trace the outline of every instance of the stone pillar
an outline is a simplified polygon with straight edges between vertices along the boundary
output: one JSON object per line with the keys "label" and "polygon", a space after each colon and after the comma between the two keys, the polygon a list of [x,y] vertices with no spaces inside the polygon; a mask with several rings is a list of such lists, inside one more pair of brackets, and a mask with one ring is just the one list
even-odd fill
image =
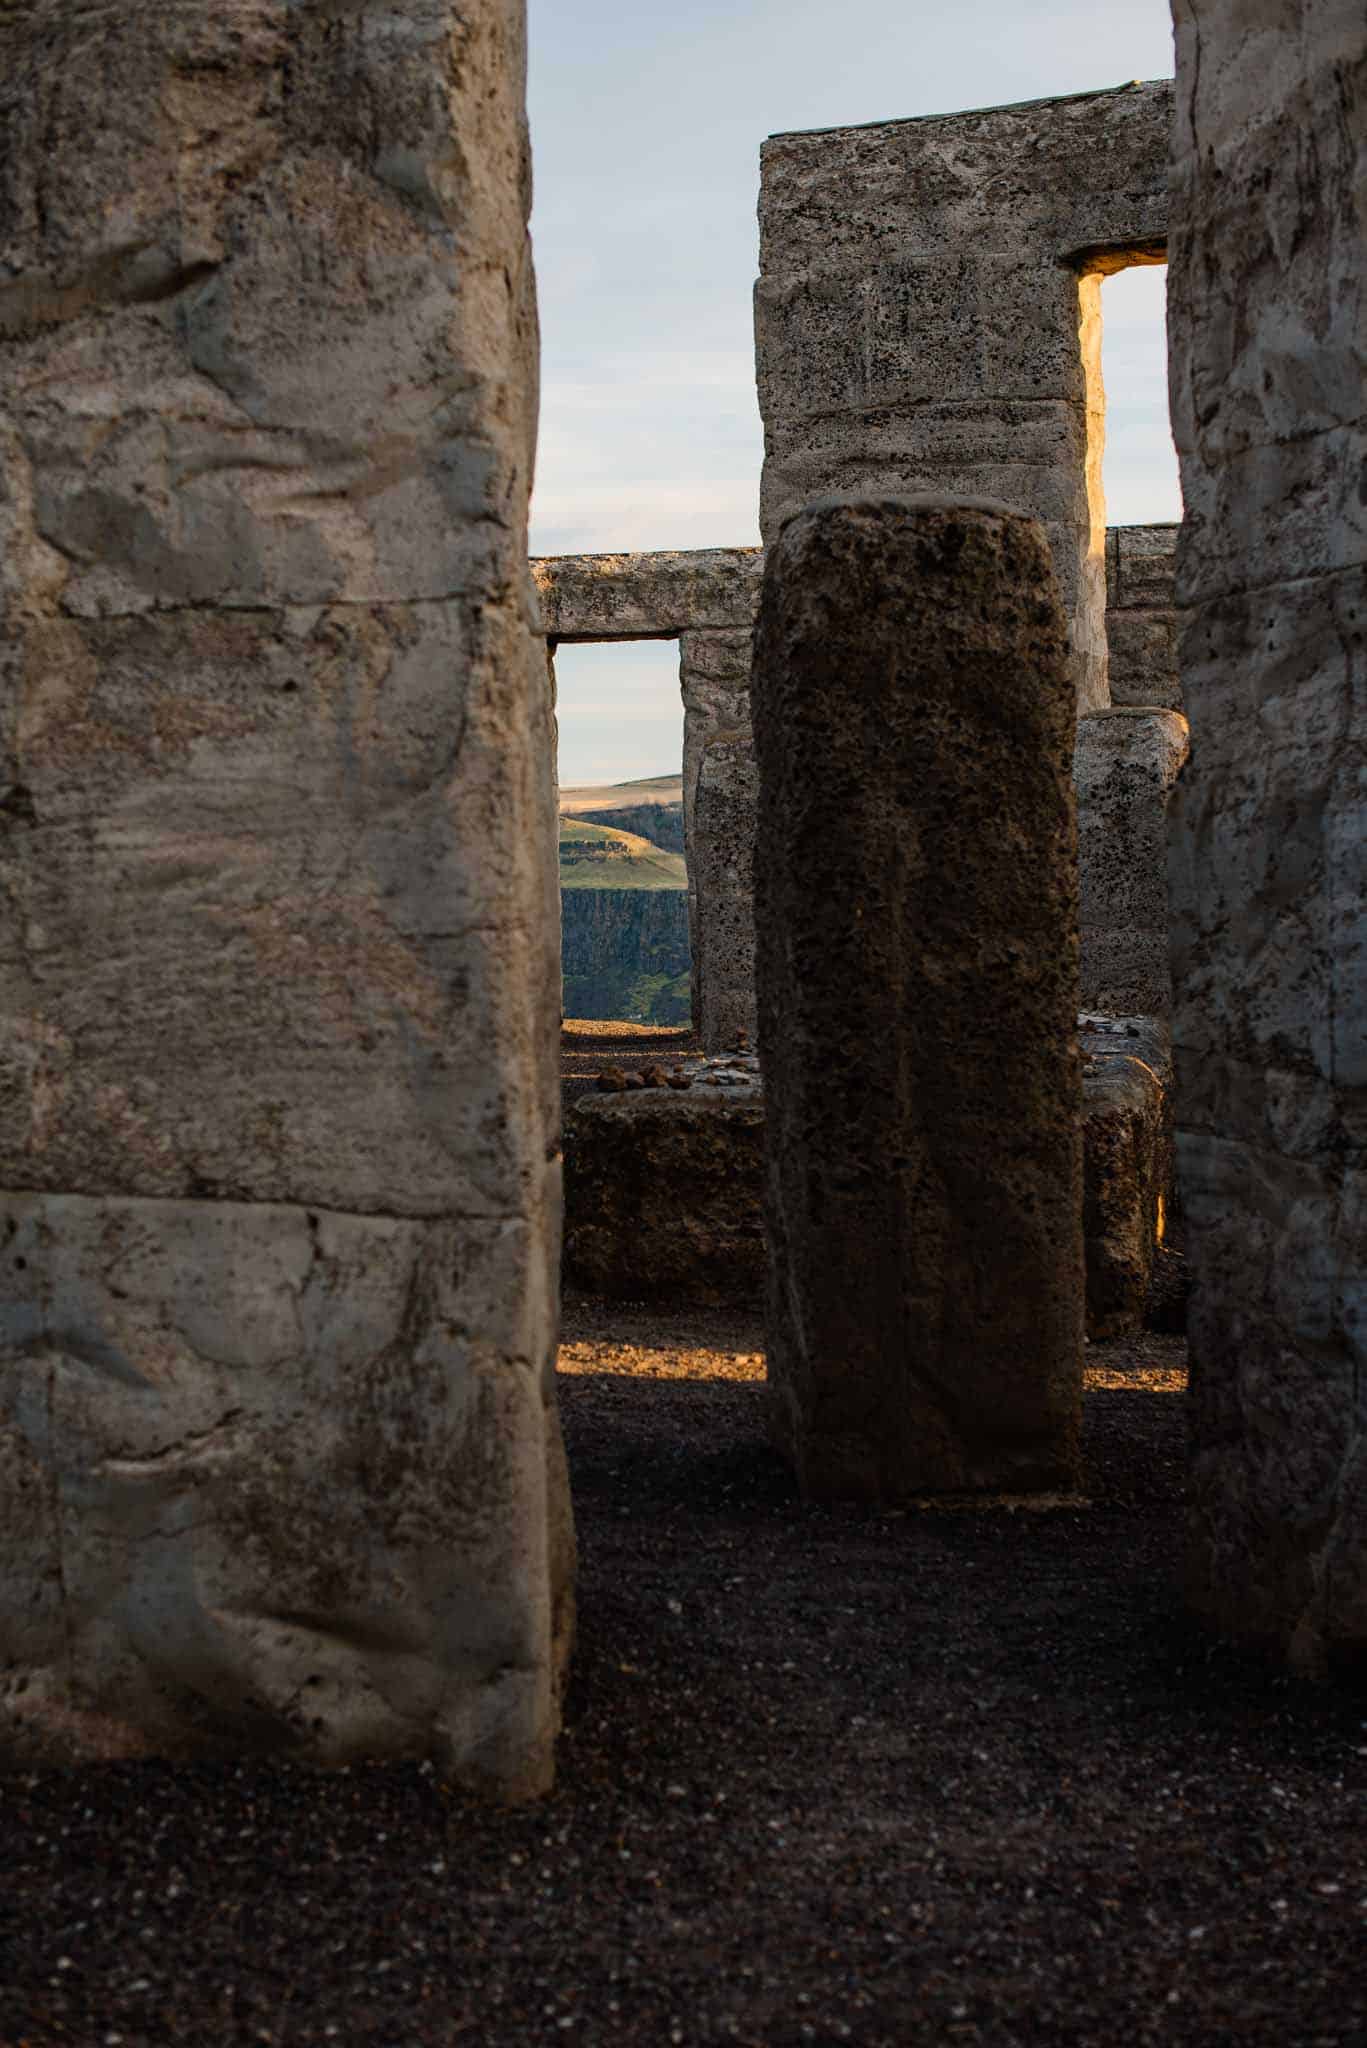
{"label": "stone pillar", "polygon": [[1169,799],[1188,752],[1188,721],[1178,712],[1151,709],[1116,708],[1080,719],[1074,765],[1078,808],[1080,891],[1081,998],[1084,1009],[1111,1014],[1168,1017],[1171,1002],[1166,869],[1166,822]]}
{"label": "stone pillar", "polygon": [[982,501],[880,500],[819,503],[792,518],[770,550],[756,639],[753,710],[761,792],[755,856],[760,1035],[768,1114],[768,1221],[773,1261],[768,1357],[775,1430],[809,1495],[875,1500],[931,1489],[1057,1487],[1076,1475],[1084,1309],[1077,983],[1076,839],[1071,771],[1076,705],[1046,538],[1037,524]]}
{"label": "stone pillar", "polygon": [[736,1045],[740,1036],[752,1040],[756,1025],[753,853],[757,818],[758,780],[753,738],[748,725],[742,731],[717,735],[703,754],[695,799],[693,853],[689,871],[697,889],[697,927],[702,936],[705,973],[700,980],[700,1031],[704,1049],[713,1053]]}
{"label": "stone pillar", "polygon": [[761,151],[760,272],[755,301],[759,401],[766,431],[760,526],[768,543],[787,515],[823,492],[990,494],[1037,516],[1049,534],[1081,711],[1107,703],[1100,301],[1102,275],[1136,261],[1163,260],[1168,207],[1166,179],[1172,88],[1163,81],[1004,107],[769,138]]}
{"label": "stone pillar", "polygon": [[0,1549],[0,1744],[82,1754],[282,1748],[315,1760],[428,1753],[460,1782],[515,1796],[547,1784],[569,1619],[569,1524],[553,1394],[558,1216],[557,971],[551,712],[524,554],[537,377],[520,0],[361,0],[345,9],[200,0],[94,8],[34,0],[0,24],[6,150],[0,176],[0,643],[4,798],[0,813]]}
{"label": "stone pillar", "polygon": [[[753,1021],[752,911],[746,909],[751,879],[739,871],[726,852],[739,830],[734,807],[714,812],[728,844],[715,847],[699,842],[698,791],[704,755],[719,740],[734,752],[750,748],[750,674],[752,634],[748,627],[684,631],[680,637],[680,678],[684,707],[683,794],[693,967],[694,1022],[708,1051],[723,1050],[740,1014]],[[714,874],[732,883],[724,889],[725,901],[714,899],[710,885]],[[706,873],[709,883],[700,886],[699,873]]]}
{"label": "stone pillar", "polygon": [[1175,555],[1179,528],[1173,524],[1110,528],[1106,540],[1107,606],[1105,620],[1110,694],[1112,706],[1183,710],[1176,646],[1181,622],[1174,603]]}
{"label": "stone pillar", "polygon": [[1171,839],[1178,1151],[1195,1285],[1192,1311],[1193,1457],[1189,1557],[1190,1598],[1217,1626],[1284,1649],[1304,1669],[1367,1653],[1367,620],[1367,529],[1360,486],[1367,460],[1363,194],[1367,186],[1367,37],[1360,8],[1334,0],[1177,0],[1178,114],[1170,323],[1173,414],[1188,517],[1180,547],[1178,601],[1192,608],[1181,657],[1193,752],[1173,806]]}

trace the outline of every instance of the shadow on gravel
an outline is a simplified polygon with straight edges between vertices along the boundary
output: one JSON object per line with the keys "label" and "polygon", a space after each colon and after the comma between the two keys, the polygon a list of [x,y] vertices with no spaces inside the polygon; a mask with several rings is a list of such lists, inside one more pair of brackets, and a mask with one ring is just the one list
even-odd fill
{"label": "shadow on gravel", "polygon": [[1177,1592],[1184,1403],[1170,1388],[1181,1347],[1107,1347],[1086,1411],[1087,1507],[856,1512],[805,1507],[763,1439],[763,1392],[743,1344],[723,1353],[711,1331],[602,1322],[600,1353],[585,1310],[561,1385],[581,1539],[580,1628],[556,1793],[540,1806],[508,1813],[470,1807],[421,1764],[317,1776],[276,1763],[194,1767],[126,1765],[0,1781],[0,2045],[157,2048],[162,2042],[436,2048],[455,2043],[748,2043],[760,2048],[848,2041],[883,2048],[959,2043],[1362,2048],[1367,2039],[1366,1706],[1343,1691],[1310,1689],[1204,1638],[1183,1619]]}

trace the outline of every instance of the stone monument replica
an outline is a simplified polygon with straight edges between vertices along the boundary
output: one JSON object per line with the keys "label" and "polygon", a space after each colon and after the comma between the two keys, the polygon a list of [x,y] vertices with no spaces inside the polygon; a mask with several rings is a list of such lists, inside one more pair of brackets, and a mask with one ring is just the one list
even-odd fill
{"label": "stone monument replica", "polygon": [[547,1784],[570,1624],[571,1535],[553,1392],[558,1241],[556,904],[550,702],[527,571],[524,524],[535,438],[537,331],[529,251],[522,0],[362,0],[342,11],[274,0],[90,7],[36,0],[0,19],[0,91],[7,142],[0,178],[0,702],[0,1746],[76,1755],[279,1747],[313,1759],[430,1753],[460,1782],[514,1796]]}
{"label": "stone monument replica", "polygon": [[[753,713],[760,782],[755,867],[760,1043],[766,1098],[769,1401],[777,1437],[810,1495],[877,1501],[931,1490],[1055,1488],[1076,1477],[1084,1311],[1075,807],[1071,771],[1077,705],[1047,543],[1038,523],[979,500],[822,500],[792,516],[769,551],[755,645]],[[843,824],[840,887],[822,885],[832,806]]]}
{"label": "stone monument replica", "polygon": [[1221,1627],[1284,1648],[1303,1669],[1361,1663],[1367,1648],[1367,659],[1367,531],[1363,503],[1367,329],[1363,196],[1367,188],[1367,32],[1360,7],[1318,0],[1290,9],[1262,0],[1175,0],[1178,76],[1170,333],[1172,410],[1188,515],[1179,553],[1179,598],[1192,611],[1181,658],[1193,753],[1173,806],[1171,853],[1178,1154],[1196,1283],[1191,1320],[1193,1455],[1189,1571],[1192,1600]]}

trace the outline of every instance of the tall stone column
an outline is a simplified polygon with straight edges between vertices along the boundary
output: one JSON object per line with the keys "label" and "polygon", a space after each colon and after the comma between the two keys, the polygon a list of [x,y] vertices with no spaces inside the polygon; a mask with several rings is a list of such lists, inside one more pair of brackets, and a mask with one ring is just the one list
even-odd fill
{"label": "tall stone column", "polygon": [[1188,516],[1179,551],[1179,603],[1192,607],[1181,655],[1193,750],[1173,804],[1171,842],[1178,1156],[1196,1285],[1191,1316],[1193,1457],[1188,1579],[1193,1602],[1220,1627],[1277,1646],[1311,1671],[1367,1652],[1367,604],[1364,221],[1367,186],[1367,32],[1361,8],[1333,0],[1176,0],[1178,88],[1170,310],[1172,408]]}
{"label": "tall stone column", "polygon": [[[754,827],[743,815],[753,804],[749,697],[752,632],[749,628],[689,629],[680,635],[680,681],[684,706],[683,795],[693,966],[694,1022],[708,1051],[725,1050],[738,1026],[749,1029],[754,1021],[752,880],[745,849]],[[699,792],[706,757],[713,746],[724,749],[711,775],[712,796],[699,810]]]}
{"label": "tall stone column", "polygon": [[1176,711],[1126,706],[1080,718],[1073,766],[1078,805],[1081,957],[1080,994],[1084,1010],[1121,1015],[1169,1016],[1171,1003],[1166,872],[1167,804],[1188,752],[1188,721]]}
{"label": "tall stone column", "polygon": [[84,1753],[285,1748],[315,1759],[427,1752],[463,1783],[521,1795],[547,1783],[569,1619],[569,1523],[553,1394],[558,1220],[557,965],[551,709],[524,553],[537,387],[521,0],[361,0],[341,10],[274,0],[133,0],[115,9],[37,0],[0,21],[0,702],[4,702],[0,864],[0,1744]]}
{"label": "tall stone column", "polygon": [[1083,1333],[1076,833],[1071,772],[1076,702],[1047,540],[1038,524],[981,501],[885,500],[819,502],[788,521],[769,553],[756,638],[752,709],[761,785],[755,859],[760,1041],[766,1096],[770,1252],[769,1377],[775,1431],[810,1495],[876,1500],[932,1489],[1055,1487],[1075,1476]]}
{"label": "tall stone column", "polygon": [[753,1037],[756,1023],[753,851],[757,820],[758,784],[753,739],[747,722],[745,727],[714,738],[703,754],[696,791],[689,875],[696,892],[695,924],[701,968],[697,978],[700,1012],[698,1026],[705,1051],[723,1051]]}

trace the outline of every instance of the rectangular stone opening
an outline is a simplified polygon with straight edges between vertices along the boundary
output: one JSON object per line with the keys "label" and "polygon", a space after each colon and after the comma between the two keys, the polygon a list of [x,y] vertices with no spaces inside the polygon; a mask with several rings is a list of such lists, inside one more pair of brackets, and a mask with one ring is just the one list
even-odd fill
{"label": "rectangular stone opening", "polygon": [[1110,526],[1170,525],[1181,521],[1181,495],[1176,452],[1168,422],[1166,317],[1167,263],[1148,263],[1127,266],[1103,278],[1101,296],[1105,437],[1103,468],[1106,522]]}
{"label": "rectangular stone opening", "polygon": [[692,966],[683,805],[683,707],[679,689],[677,644],[671,639],[649,638],[560,644],[554,652],[559,732],[559,846],[562,923],[563,1008],[566,1019],[689,1029],[693,1015]]}

